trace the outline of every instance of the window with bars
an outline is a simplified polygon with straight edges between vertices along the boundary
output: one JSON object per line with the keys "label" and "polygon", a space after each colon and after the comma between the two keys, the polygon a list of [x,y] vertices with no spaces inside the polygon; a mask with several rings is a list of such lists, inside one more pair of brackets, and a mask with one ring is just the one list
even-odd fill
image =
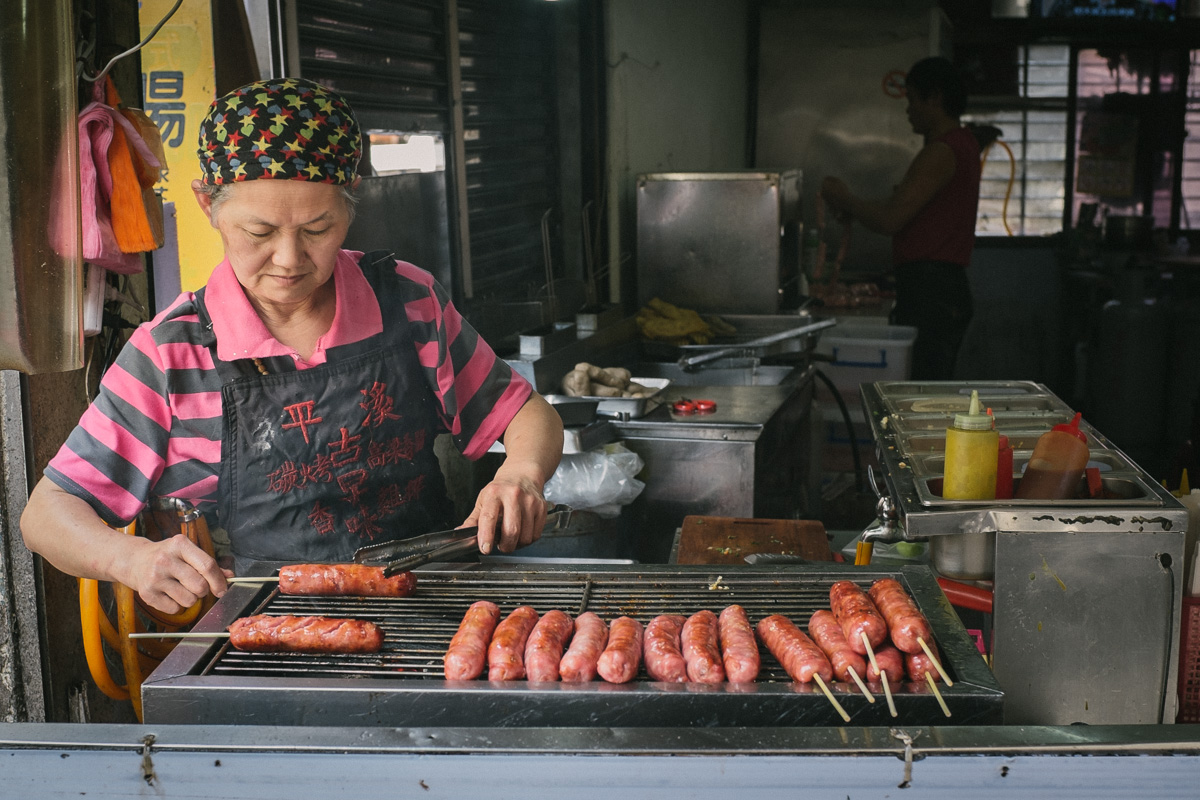
{"label": "window with bars", "polygon": [[1000,128],[1003,136],[985,152],[976,232],[980,236],[1035,236],[1051,234],[1061,230],[1065,200],[1064,178],[1067,167],[1067,129],[1070,70],[1070,53],[1067,45],[1031,45],[1018,48],[1018,95],[1010,98],[990,98],[973,101],[963,121]]}
{"label": "window with bars", "polygon": [[1181,205],[1179,219],[1179,227],[1184,230],[1200,230],[1200,50],[1192,50],[1189,55],[1189,67],[1187,85],[1181,170]]}

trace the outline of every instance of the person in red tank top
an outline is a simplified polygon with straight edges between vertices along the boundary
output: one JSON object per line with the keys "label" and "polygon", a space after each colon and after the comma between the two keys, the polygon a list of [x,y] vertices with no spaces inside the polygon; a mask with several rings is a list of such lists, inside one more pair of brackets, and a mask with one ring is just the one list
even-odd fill
{"label": "person in red tank top", "polygon": [[897,295],[892,322],[918,328],[913,352],[912,379],[943,380],[953,378],[956,355],[972,314],[971,294],[965,271],[973,249],[980,180],[980,147],[975,135],[958,121],[967,103],[966,87],[951,61],[936,56],[914,63],[906,78],[907,115],[914,132],[924,137],[924,145],[888,199],[865,198],[852,193],[844,181],[832,176],[823,179],[820,196],[841,220],[854,219],[870,230],[891,236]]}

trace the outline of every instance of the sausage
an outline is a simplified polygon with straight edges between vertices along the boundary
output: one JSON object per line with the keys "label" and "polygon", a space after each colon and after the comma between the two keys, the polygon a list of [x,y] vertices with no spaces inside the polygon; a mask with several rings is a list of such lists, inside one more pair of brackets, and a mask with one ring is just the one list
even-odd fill
{"label": "sausage", "polygon": [[500,617],[499,607],[489,601],[478,601],[468,609],[443,658],[445,676],[447,680],[474,680],[480,675],[484,667],[489,643]]}
{"label": "sausage", "polygon": [[270,615],[255,615],[235,620],[228,628],[232,645],[239,650],[254,652],[283,652],[349,654],[379,652],[383,643],[383,632],[372,622],[361,620],[318,616]]}
{"label": "sausage", "polygon": [[643,627],[641,623],[631,618],[622,615],[611,623],[607,645],[597,661],[597,672],[606,681],[613,683],[625,683],[630,681],[636,676],[641,662],[642,650]]}
{"label": "sausage", "polygon": [[830,588],[830,607],[839,624],[850,647],[859,655],[867,655],[867,650],[862,634],[866,634],[872,648],[879,647],[887,639],[888,631],[887,624],[865,592],[856,584],[850,580],[836,581]]}
{"label": "sausage", "polygon": [[496,627],[487,651],[488,671],[488,680],[496,681],[517,680],[524,678],[526,674],[523,657],[529,635],[539,619],[538,613],[531,606],[519,606]]}
{"label": "sausage", "polygon": [[391,577],[383,577],[384,567],[358,564],[298,564],[281,567],[279,571],[280,594],[316,596],[368,596],[405,597],[411,595],[416,588],[417,580],[413,573],[407,571]]}
{"label": "sausage", "polygon": [[851,670],[861,678],[866,672],[867,666],[863,658],[851,648],[838,621],[830,611],[822,609],[813,613],[808,624],[808,634],[830,660],[834,675],[840,680],[846,682],[852,682]]}
{"label": "sausage", "polygon": [[681,631],[686,621],[682,615],[660,615],[651,620],[644,631],[644,656],[646,671],[652,680],[666,682],[686,682],[688,678],[686,661],[681,651]]}
{"label": "sausage", "polygon": [[557,681],[559,677],[559,668],[564,648],[574,629],[574,624],[570,616],[560,610],[553,610],[548,612],[537,622],[529,636],[525,651],[524,660],[528,681]]}
{"label": "sausage", "polygon": [[720,638],[723,655],[723,666],[730,683],[754,682],[760,669],[760,656],[753,629],[743,608],[736,604],[728,607],[721,612],[718,619]]}
{"label": "sausage", "polygon": [[906,653],[914,654],[923,652],[918,639],[923,639],[928,645],[933,642],[932,632],[927,620],[899,582],[891,578],[883,578],[874,582],[870,589],[870,596],[885,619],[893,642],[898,649]]}
{"label": "sausage", "polygon": [[710,684],[723,683],[726,678],[719,647],[718,619],[716,614],[708,610],[703,610],[688,618],[683,627],[681,634],[682,651],[686,664],[686,673],[689,680],[693,682]]}
{"label": "sausage", "polygon": [[[926,672],[933,677],[934,681],[942,681],[942,675],[932,659],[922,651],[918,653],[904,654],[905,667],[910,679],[917,682],[925,683]],[[934,642],[926,640],[932,652],[941,662],[940,654]]]}
{"label": "sausage", "polygon": [[759,637],[793,680],[802,683],[811,682],[815,676],[819,676],[825,681],[832,681],[832,667],[828,659],[818,646],[788,619],[781,615],[771,615],[759,621],[757,631]]}
{"label": "sausage", "polygon": [[602,619],[593,612],[586,612],[577,617],[574,622],[574,632],[568,649],[560,661],[559,673],[562,680],[572,682],[589,682],[596,676],[597,662],[608,641],[609,635],[608,628]]}
{"label": "sausage", "polygon": [[879,682],[881,672],[887,673],[889,682],[899,682],[903,680],[905,674],[904,655],[890,643],[875,650],[876,663],[880,666],[878,671],[868,663],[866,681],[871,682]]}

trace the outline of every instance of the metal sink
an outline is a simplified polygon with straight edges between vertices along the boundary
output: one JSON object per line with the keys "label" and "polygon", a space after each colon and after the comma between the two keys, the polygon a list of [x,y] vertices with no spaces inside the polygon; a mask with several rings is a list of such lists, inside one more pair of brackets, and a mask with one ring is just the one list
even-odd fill
{"label": "metal sink", "polygon": [[673,362],[641,362],[631,369],[634,375],[644,377],[667,378],[676,386],[775,386],[799,377],[802,371],[788,365],[760,365],[753,359],[731,359],[716,361],[688,371]]}

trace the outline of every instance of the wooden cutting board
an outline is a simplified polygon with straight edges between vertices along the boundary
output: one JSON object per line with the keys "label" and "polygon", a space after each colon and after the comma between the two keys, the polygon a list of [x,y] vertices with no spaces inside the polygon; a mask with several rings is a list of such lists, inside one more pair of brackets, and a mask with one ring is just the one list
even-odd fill
{"label": "wooden cutting board", "polygon": [[744,556],[756,553],[768,553],[794,555],[810,561],[832,561],[833,557],[823,524],[815,520],[732,518],[704,516],[687,516],[682,526],[677,560],[678,564],[744,564]]}

